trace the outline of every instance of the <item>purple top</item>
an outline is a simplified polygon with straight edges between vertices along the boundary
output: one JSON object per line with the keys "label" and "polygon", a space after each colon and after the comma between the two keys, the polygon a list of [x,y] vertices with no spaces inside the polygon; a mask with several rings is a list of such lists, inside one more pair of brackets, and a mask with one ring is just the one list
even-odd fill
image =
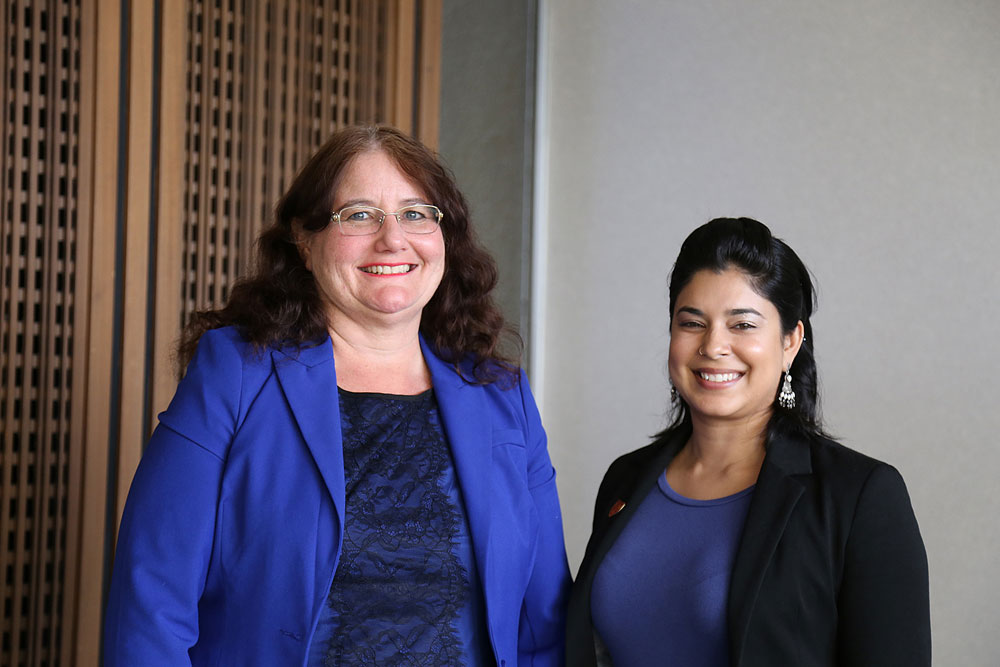
{"label": "purple top", "polygon": [[694,500],[678,495],[667,483],[665,474],[660,475],[657,488],[649,492],[598,568],[592,588],[592,623],[607,647],[616,667],[657,664],[684,665],[688,667],[725,667],[729,665],[727,602],[731,573],[754,486],[720,499]]}

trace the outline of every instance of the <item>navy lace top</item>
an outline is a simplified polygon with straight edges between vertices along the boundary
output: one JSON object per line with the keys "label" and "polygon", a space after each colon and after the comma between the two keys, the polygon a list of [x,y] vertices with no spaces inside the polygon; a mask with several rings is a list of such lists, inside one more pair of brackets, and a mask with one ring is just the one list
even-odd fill
{"label": "navy lace top", "polygon": [[470,667],[494,664],[486,628],[484,605],[458,482],[432,389],[413,397],[339,391],[343,441],[346,490],[345,529],[339,564],[310,649],[308,667],[325,667],[347,665],[464,665]]}

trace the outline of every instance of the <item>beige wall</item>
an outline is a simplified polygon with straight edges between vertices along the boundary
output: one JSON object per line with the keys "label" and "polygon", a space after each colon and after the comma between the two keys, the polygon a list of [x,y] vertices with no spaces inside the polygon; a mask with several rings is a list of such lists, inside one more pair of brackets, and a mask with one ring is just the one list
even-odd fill
{"label": "beige wall", "polygon": [[611,459],[642,444],[665,423],[666,276],[684,235],[713,216],[748,215],[762,220],[796,249],[819,281],[820,306],[814,325],[828,427],[847,444],[898,466],[908,483],[930,557],[936,664],[946,665],[1000,664],[999,504],[996,477],[1000,469],[1000,412],[995,374],[1000,370],[997,251],[1000,240],[1000,5],[990,0],[846,0],[824,3],[766,0],[756,2],[552,0],[541,4],[540,134],[542,214],[536,224],[544,250],[534,298],[544,306],[543,341],[533,367],[559,478],[571,564],[576,567],[584,549],[597,484]]}

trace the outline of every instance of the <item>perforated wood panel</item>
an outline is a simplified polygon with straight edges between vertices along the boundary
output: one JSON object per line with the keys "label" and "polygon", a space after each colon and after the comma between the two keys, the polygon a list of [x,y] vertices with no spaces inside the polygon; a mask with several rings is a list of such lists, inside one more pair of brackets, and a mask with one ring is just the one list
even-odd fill
{"label": "perforated wood panel", "polygon": [[394,2],[277,0],[242,4],[231,0],[188,2],[186,68],[184,234],[182,314],[185,319],[193,310],[223,304],[230,285],[247,265],[254,236],[271,217],[271,209],[297,168],[338,127],[361,121],[386,121],[386,25]]}
{"label": "perforated wood panel", "polygon": [[3,602],[0,624],[0,665],[97,665],[103,597],[117,522],[149,428],[174,389],[169,353],[185,319],[193,310],[222,304],[233,281],[247,268],[253,240],[297,166],[338,127],[355,122],[389,122],[436,141],[437,53],[441,0],[0,0],[0,141],[0,568]]}
{"label": "perforated wood panel", "polygon": [[2,132],[0,267],[2,320],[0,324],[0,574],[3,586],[1,665],[53,665],[58,663],[65,578],[67,503],[69,480],[70,419],[76,266],[79,69],[79,3],[66,0],[45,2],[3,2],[1,67],[3,91]]}

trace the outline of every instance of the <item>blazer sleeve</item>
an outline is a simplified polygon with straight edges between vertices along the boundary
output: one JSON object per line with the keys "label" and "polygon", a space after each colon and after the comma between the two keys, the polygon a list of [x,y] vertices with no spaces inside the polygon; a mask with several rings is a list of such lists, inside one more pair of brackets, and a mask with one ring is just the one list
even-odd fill
{"label": "blazer sleeve", "polygon": [[903,480],[894,467],[882,464],[873,469],[861,490],[846,547],[843,576],[838,603],[838,664],[865,667],[918,666],[931,664],[928,567],[925,549]]}
{"label": "blazer sleeve", "polygon": [[538,513],[539,524],[533,569],[526,590],[520,619],[518,644],[519,664],[535,667],[561,667],[564,663],[564,639],[566,607],[570,583],[570,577],[564,543],[563,531],[554,470],[547,451],[547,438],[541,423],[540,417],[526,378],[522,372],[519,384],[526,422],[526,436],[529,490]]}
{"label": "blazer sleeve", "polygon": [[242,362],[237,348],[216,332],[207,332],[168,410],[163,413],[142,457],[131,485],[120,526],[104,626],[104,664],[108,667],[119,665],[191,665],[188,650],[199,640],[198,604],[204,588],[213,547],[215,521],[225,454],[238,416]]}

